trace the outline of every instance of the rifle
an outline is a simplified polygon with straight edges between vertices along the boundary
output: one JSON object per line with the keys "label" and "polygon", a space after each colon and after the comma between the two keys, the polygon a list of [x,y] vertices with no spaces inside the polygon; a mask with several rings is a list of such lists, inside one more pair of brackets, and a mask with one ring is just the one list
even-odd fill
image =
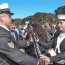
{"label": "rifle", "polygon": [[[28,26],[30,30],[30,33],[32,37],[34,45],[35,51],[36,56],[38,60],[38,64],[36,65],[39,65],[40,63],[40,56],[41,52],[38,44],[39,43],[39,39],[37,35],[34,33],[32,25],[29,23]],[[43,64],[44,65],[45,65],[45,61],[44,64],[42,63],[41,65]]]}

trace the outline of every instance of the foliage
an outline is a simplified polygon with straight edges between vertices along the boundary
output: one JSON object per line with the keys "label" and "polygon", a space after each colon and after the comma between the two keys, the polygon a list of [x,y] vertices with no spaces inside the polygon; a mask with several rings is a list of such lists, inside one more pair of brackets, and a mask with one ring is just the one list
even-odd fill
{"label": "foliage", "polygon": [[[35,22],[44,24],[45,23],[49,23],[50,25],[55,23],[55,16],[54,18],[55,15],[51,13],[46,13],[38,12],[34,14],[34,15],[26,17],[27,18],[21,19],[15,19],[11,20],[17,25],[20,25],[25,23],[25,21]],[[57,10],[54,11],[56,15],[61,13],[64,14],[65,12],[65,6],[60,6],[62,7],[58,7]]]}
{"label": "foliage", "polygon": [[12,19],[12,22],[16,24],[17,26],[21,24],[23,24],[22,19]]}
{"label": "foliage", "polygon": [[53,23],[53,17],[52,19],[53,15],[54,14],[48,13],[42,13],[38,12],[33,15],[25,18],[21,21],[27,21],[34,22],[43,23],[41,24],[48,22],[49,23]]}
{"label": "foliage", "polygon": [[61,14],[65,14],[65,6],[60,6],[62,7],[58,7],[56,11],[55,9],[55,13],[56,15]]}

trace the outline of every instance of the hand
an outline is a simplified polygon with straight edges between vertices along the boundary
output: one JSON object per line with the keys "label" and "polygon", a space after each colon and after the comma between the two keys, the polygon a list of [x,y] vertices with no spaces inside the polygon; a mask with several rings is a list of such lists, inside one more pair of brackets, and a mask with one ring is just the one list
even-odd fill
{"label": "hand", "polygon": [[41,53],[40,58],[42,61],[45,61],[46,56],[42,54]]}
{"label": "hand", "polygon": [[40,57],[41,60],[44,61],[48,62],[49,63],[50,62],[50,58],[46,56],[41,54]]}

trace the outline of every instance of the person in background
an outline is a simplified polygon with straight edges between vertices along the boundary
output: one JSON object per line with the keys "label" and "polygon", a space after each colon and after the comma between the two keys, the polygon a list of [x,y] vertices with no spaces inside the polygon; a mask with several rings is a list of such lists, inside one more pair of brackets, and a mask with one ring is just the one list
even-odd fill
{"label": "person in background", "polygon": [[15,30],[16,27],[14,23],[13,22],[10,26],[11,34],[14,38],[16,42],[18,40],[18,36],[16,31]]}

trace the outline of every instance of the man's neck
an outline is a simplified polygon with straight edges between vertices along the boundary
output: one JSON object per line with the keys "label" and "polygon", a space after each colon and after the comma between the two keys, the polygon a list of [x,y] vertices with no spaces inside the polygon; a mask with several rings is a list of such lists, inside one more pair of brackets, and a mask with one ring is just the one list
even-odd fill
{"label": "man's neck", "polygon": [[2,27],[8,31],[10,30],[6,27],[7,26],[2,25],[0,25]]}

